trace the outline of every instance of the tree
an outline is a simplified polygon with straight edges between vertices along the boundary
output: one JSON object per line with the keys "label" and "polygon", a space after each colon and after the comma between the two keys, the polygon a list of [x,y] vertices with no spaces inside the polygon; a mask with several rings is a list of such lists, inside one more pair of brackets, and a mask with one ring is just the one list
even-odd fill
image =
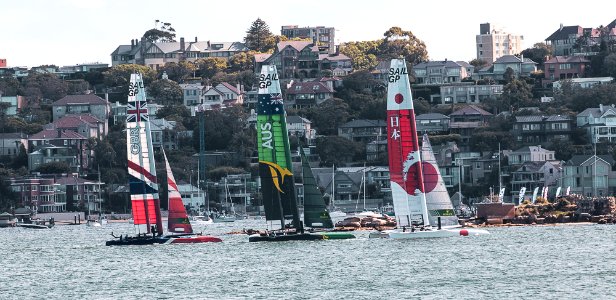
{"label": "tree", "polygon": [[44,163],[46,164],[42,164],[35,170],[43,174],[57,174],[68,173],[70,172],[70,168],[67,162],[61,161],[53,161],[55,162]]}
{"label": "tree", "polygon": [[350,42],[344,43],[340,45],[340,53],[341,53],[347,56],[352,60],[353,68],[356,70],[366,70],[373,69],[378,63],[377,57],[382,40],[375,41],[362,41]]}
{"label": "tree", "polygon": [[245,44],[248,49],[263,53],[267,52],[275,47],[276,41],[267,24],[259,18],[253,22],[250,27],[247,31],[247,36],[243,39]]}
{"label": "tree", "polygon": [[211,57],[203,59],[199,59],[194,62],[197,67],[197,74],[203,78],[212,78],[217,72],[222,72],[228,68],[227,60],[223,58],[217,57]]}
{"label": "tree", "polygon": [[513,79],[510,83],[506,84],[503,88],[503,94],[501,95],[503,103],[506,104],[515,109],[522,107],[534,106],[538,104],[538,101],[533,101],[531,88],[526,82],[517,79]]}
{"label": "tree", "polygon": [[504,79],[506,83],[510,83],[516,78],[514,70],[510,67],[507,67],[503,75]]}
{"label": "tree", "polygon": [[255,52],[253,51],[248,51],[246,52],[241,52],[237,53],[230,58],[229,63],[230,70],[235,72],[246,71],[252,71],[254,67],[253,61]]}
{"label": "tree", "polygon": [[54,74],[44,73],[30,72],[28,76],[24,78],[22,84],[24,87],[26,97],[28,97],[28,101],[38,101],[44,98],[53,100],[54,101],[58,100],[66,96],[68,89],[68,84],[63,80]]}
{"label": "tree", "polygon": [[[175,36],[176,38],[175,29],[171,25],[171,23],[157,21],[156,19],[155,24],[155,28],[149,30],[144,33],[143,38],[148,41],[153,43],[160,42],[175,42]],[[156,27],[160,24],[160,28]]]}
{"label": "tree", "polygon": [[156,71],[153,70],[146,66],[139,65],[135,64],[122,64],[111,67],[108,71],[103,72],[104,82],[107,87],[116,87],[119,93],[126,96],[118,98],[124,103],[126,103],[127,99],[129,83],[131,74],[135,73],[139,73],[143,75],[143,80],[146,87],[156,78]]}
{"label": "tree", "polygon": [[178,63],[172,62],[166,63],[164,67],[159,70],[159,79],[163,72],[167,74],[169,80],[171,80],[180,83],[184,82],[184,78],[185,79],[193,76],[196,70],[196,66],[191,62],[185,61],[181,61]]}
{"label": "tree", "polygon": [[149,85],[148,90],[148,95],[156,99],[156,102],[163,105],[181,104],[183,101],[183,93],[182,89],[179,84],[174,81],[166,79],[161,79],[153,82]]}
{"label": "tree", "polygon": [[547,45],[544,43],[535,43],[533,48],[529,48],[522,51],[520,55],[533,61],[538,64],[538,69],[543,69],[544,64],[547,58],[552,55],[552,50],[551,46]]}
{"label": "tree", "polygon": [[605,73],[609,76],[615,78],[616,78],[616,53],[611,53],[605,57],[603,67],[604,65]]}
{"label": "tree", "polygon": [[312,108],[308,112],[308,117],[313,123],[314,127],[316,127],[319,134],[328,135],[333,135],[337,134],[337,128],[348,121],[349,115],[349,106],[341,99],[337,98],[333,98],[326,101],[320,105]]}
{"label": "tree", "polygon": [[330,165],[334,164],[337,166],[345,165],[349,163],[361,161],[365,159],[365,148],[363,144],[358,142],[355,142],[345,138],[337,136],[323,136],[316,139],[316,152],[320,155],[322,165]]}
{"label": "tree", "polygon": [[485,61],[481,59],[474,59],[470,61],[469,64],[475,67],[475,70],[478,70],[488,65],[489,64]]}
{"label": "tree", "polygon": [[19,81],[15,78],[11,76],[6,76],[8,77],[0,77],[0,94],[2,94],[2,96],[15,96],[19,94],[20,89],[20,85]]}
{"label": "tree", "polygon": [[0,195],[3,195],[0,198],[0,211],[7,211],[13,208],[17,208],[20,199],[19,199],[18,195],[11,190],[9,179],[10,179],[12,175],[9,169],[6,169],[0,166]]}
{"label": "tree", "polygon": [[410,31],[405,31],[398,27],[392,27],[384,33],[384,40],[379,47],[379,58],[386,59],[398,58],[401,56],[405,58],[407,63],[411,65],[415,65],[418,63],[423,62],[428,60],[428,55],[425,43],[419,39]]}

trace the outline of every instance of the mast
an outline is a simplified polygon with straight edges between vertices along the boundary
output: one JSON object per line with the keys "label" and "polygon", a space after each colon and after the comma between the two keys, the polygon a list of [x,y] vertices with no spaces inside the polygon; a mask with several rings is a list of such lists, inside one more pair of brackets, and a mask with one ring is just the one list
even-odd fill
{"label": "mast", "polygon": [[267,221],[279,220],[284,229],[285,219],[291,219],[294,227],[301,230],[301,225],[297,203],[293,175],[292,165],[286,120],[286,114],[284,108],[278,73],[275,65],[264,65],[259,76],[259,86],[257,110],[257,143],[259,163],[259,173],[262,183],[263,206],[264,206]]}
{"label": "mast", "polygon": [[332,187],[331,203],[330,204],[332,212],[334,208],[335,210],[335,164],[332,164],[332,179],[331,183]]}
{"label": "mast", "polygon": [[593,184],[593,197],[596,198],[596,179],[597,173],[596,169],[597,163],[596,142],[596,140],[595,139],[594,148],[594,159],[593,174],[592,178]]}
{"label": "mast", "polygon": [[427,211],[421,158],[417,134],[413,103],[406,63],[404,59],[392,59],[388,75],[387,117],[388,135],[388,150],[390,173],[390,179],[395,213],[399,226],[410,226],[414,216],[421,216],[424,225],[429,225],[428,213]]}
{"label": "mast", "polygon": [[363,210],[366,211],[366,182],[365,184],[366,178],[365,179],[366,174],[366,169],[365,171],[366,166],[364,162],[363,177],[362,175],[363,193]]}
{"label": "mast", "polygon": [[135,225],[146,225],[148,234],[153,227],[159,235],[163,235],[163,230],[159,199],[153,148],[147,106],[145,91],[141,74],[133,74],[131,76],[129,88],[127,111],[127,120],[126,124],[129,183],[130,189],[133,219]]}
{"label": "mast", "polygon": [[498,167],[499,185],[499,194],[502,189],[502,185],[501,168],[501,154],[500,141],[498,145],[499,146],[498,155]]}

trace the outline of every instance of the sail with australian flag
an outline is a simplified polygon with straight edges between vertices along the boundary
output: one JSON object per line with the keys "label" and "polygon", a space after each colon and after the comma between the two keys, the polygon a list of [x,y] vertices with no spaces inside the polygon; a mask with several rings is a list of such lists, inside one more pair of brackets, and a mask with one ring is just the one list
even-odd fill
{"label": "sail with australian flag", "polygon": [[285,220],[292,220],[292,227],[298,229],[302,228],[297,207],[292,165],[285,113],[278,75],[275,65],[263,65],[259,80],[257,115],[257,135],[259,166],[259,173],[261,180],[262,199],[267,221],[280,220],[281,228],[286,227]]}

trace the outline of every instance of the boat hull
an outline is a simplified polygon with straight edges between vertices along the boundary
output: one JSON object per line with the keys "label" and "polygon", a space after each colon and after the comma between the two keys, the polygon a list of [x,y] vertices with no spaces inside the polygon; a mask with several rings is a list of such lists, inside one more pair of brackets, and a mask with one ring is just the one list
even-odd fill
{"label": "boat hull", "polygon": [[449,228],[451,229],[431,230],[427,230],[423,231],[419,230],[412,231],[408,230],[402,230],[398,229],[386,231],[378,232],[374,232],[370,233],[369,238],[380,238],[403,239],[431,238],[455,237],[458,236],[471,236],[486,235],[490,233],[485,230],[481,229],[469,228]]}
{"label": "boat hull", "polygon": [[299,233],[297,234],[293,233],[291,234],[267,235],[256,234],[249,236],[249,242],[257,242],[266,241],[270,242],[285,241],[308,240],[323,240],[325,239],[324,235],[319,234],[315,233]]}
{"label": "boat hull", "polygon": [[316,233],[322,235],[324,239],[329,240],[347,239],[351,239],[355,238],[355,235],[345,232],[318,232]]}
{"label": "boat hull", "polygon": [[218,242],[222,242],[221,238],[210,236],[205,236],[196,235],[192,236],[170,237],[169,241],[166,243],[173,244],[188,244],[197,243]]}
{"label": "boat hull", "polygon": [[169,237],[159,236],[154,237],[150,236],[134,236],[132,237],[123,237],[112,240],[106,242],[106,246],[121,246],[140,245],[144,245],[163,244],[168,242],[170,238]]}

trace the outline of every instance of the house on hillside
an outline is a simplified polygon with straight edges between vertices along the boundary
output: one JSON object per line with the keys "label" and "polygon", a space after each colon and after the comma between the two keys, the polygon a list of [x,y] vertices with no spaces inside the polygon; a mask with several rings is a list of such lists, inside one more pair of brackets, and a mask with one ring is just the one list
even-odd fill
{"label": "house on hillside", "polygon": [[511,132],[517,142],[537,144],[548,144],[558,139],[563,140],[570,140],[573,129],[574,121],[572,117],[564,115],[551,115],[549,116],[517,116]]}
{"label": "house on hillside", "polygon": [[300,109],[303,108],[307,108],[319,105],[325,101],[333,98],[334,92],[327,84],[319,81],[310,81],[308,82],[295,82],[286,90],[287,98],[284,104],[291,107]]}
{"label": "house on hillside", "polygon": [[416,116],[416,131],[420,134],[428,133],[433,134],[449,134],[449,125],[450,117],[439,113],[427,113],[425,114],[421,114]]}
{"label": "house on hillside", "polygon": [[387,133],[387,125],[384,120],[373,120],[362,119],[358,120],[354,120],[346,123],[342,125],[338,128],[338,136],[340,136],[356,142],[369,143],[369,142],[384,139],[386,139]]}
{"label": "house on hillside", "polygon": [[555,56],[548,60],[544,64],[544,79],[541,81],[544,86],[555,81],[582,77],[586,77],[588,68],[590,67],[590,61],[584,57],[580,56]]}
{"label": "house on hillside", "polygon": [[27,135],[23,133],[0,133],[0,157],[14,157],[19,156],[20,148],[23,144],[27,152],[29,146],[28,144]]}
{"label": "house on hillside", "polygon": [[489,122],[494,116],[494,115],[475,105],[466,105],[450,114],[450,121],[449,125],[450,133],[455,134],[459,134],[461,137],[461,143],[467,145],[476,128],[487,127]]}
{"label": "house on hillside", "polygon": [[467,68],[457,62],[448,60],[442,61],[431,61],[418,63],[417,65],[413,66],[412,72],[414,73],[416,79],[415,84],[434,84],[438,85],[448,83],[459,83],[461,80],[470,76],[467,72]]}
{"label": "house on hillside", "polygon": [[611,155],[575,155],[563,164],[564,172],[562,186],[571,188],[571,193],[591,197],[596,197],[612,195],[616,192],[616,173],[613,169],[615,162]]}
{"label": "house on hillside", "polygon": [[541,147],[541,145],[536,146],[524,146],[517,150],[513,151],[508,154],[508,161],[509,165],[520,165],[526,162],[538,162],[555,161],[555,151],[548,150]]}
{"label": "house on hillside", "polygon": [[504,75],[507,69],[510,68],[513,70],[513,74],[517,77],[530,77],[531,74],[537,71],[537,63],[527,58],[514,56],[515,55],[504,55],[496,60],[493,64],[485,67],[479,70],[477,74],[478,79],[482,79],[491,78],[495,80],[505,80]]}
{"label": "house on hillside", "polygon": [[212,87],[207,88],[203,93],[203,102],[204,106],[210,109],[215,109],[229,107],[237,105],[242,105],[244,100],[244,96],[240,85],[234,86],[226,82],[224,82]]}
{"label": "house on hillside", "polygon": [[577,115],[577,127],[586,129],[587,133],[590,138],[591,143],[604,142],[616,142],[616,109],[614,105],[604,105],[600,104],[598,108],[588,108]]}
{"label": "house on hillside", "polygon": [[93,94],[87,94],[83,95],[68,95],[52,103],[52,109],[53,121],[58,120],[66,115],[85,114],[92,114],[98,119],[106,122],[110,113],[110,105],[108,101]]}

